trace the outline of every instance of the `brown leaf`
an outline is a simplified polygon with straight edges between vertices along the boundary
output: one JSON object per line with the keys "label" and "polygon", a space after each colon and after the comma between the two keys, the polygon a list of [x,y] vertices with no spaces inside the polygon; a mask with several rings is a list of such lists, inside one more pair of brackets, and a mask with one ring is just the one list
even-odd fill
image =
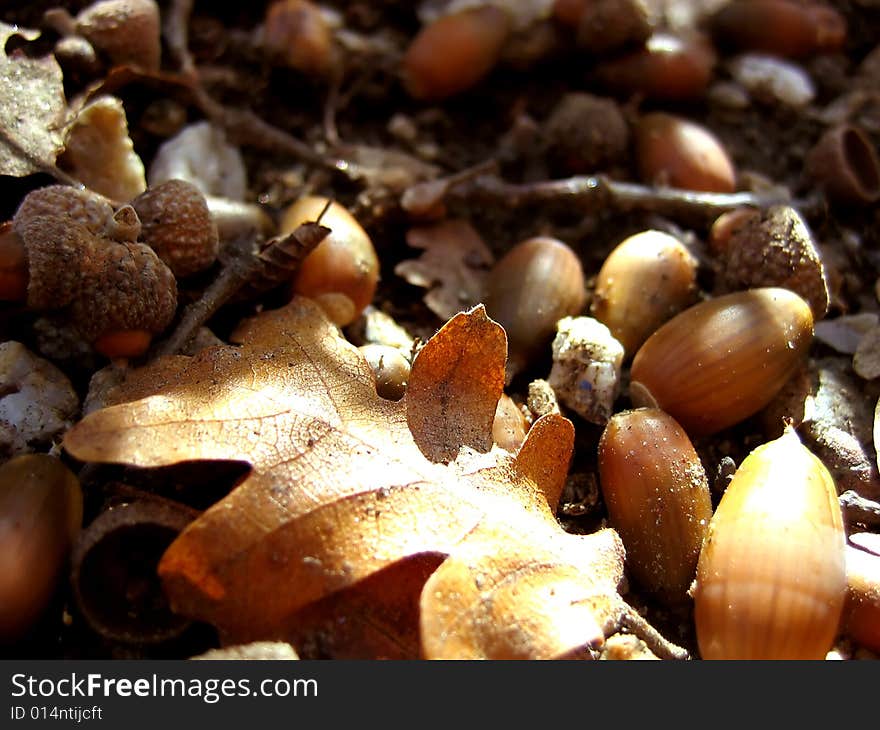
{"label": "brown leaf", "polygon": [[394,272],[411,284],[429,289],[424,298],[426,305],[442,319],[446,320],[465,308],[480,302],[484,296],[485,280],[494,259],[491,252],[475,229],[467,222],[460,220],[448,220],[434,225],[409,229],[406,240],[411,247],[425,249],[420,258],[399,262]]}
{"label": "brown leaf", "polygon": [[503,391],[507,345],[506,336],[502,327],[487,317],[484,306],[480,305],[469,312],[456,315],[425,345],[412,365],[407,388],[407,421],[412,434],[424,455],[433,462],[447,462],[455,459],[462,445],[480,452],[488,452],[493,445],[492,427],[498,401]]}
{"label": "brown leaf", "polygon": [[[491,439],[491,417],[481,438],[477,426],[485,405],[496,401],[504,362],[503,335],[481,310],[459,316],[428,343],[416,359],[422,383],[400,403],[377,397],[368,365],[312,302],[297,298],[289,305],[246,322],[235,335],[243,347],[215,347],[196,355],[177,375],[168,368],[163,393],[93,413],[67,433],[64,447],[79,459],[154,466],[198,459],[245,460],[254,467],[248,478],[183,532],[162,558],[158,571],[177,611],[215,624],[227,642],[279,639],[321,643],[333,615],[353,623],[329,639],[330,651],[345,656],[411,656],[417,635],[422,656],[549,657],[582,655],[630,613],[616,591],[623,571],[623,548],[610,529],[585,537],[563,532],[547,501],[556,499],[568,468],[574,431],[560,415],[539,421],[517,458],[498,447],[484,452],[458,447]],[[469,390],[460,402],[451,397],[448,414],[459,413],[469,424],[463,437],[448,423],[435,432],[418,425],[418,443],[407,425],[407,410],[427,415],[432,397],[454,383]],[[431,453],[459,455],[448,464],[430,462],[419,446]],[[463,373],[490,373],[472,385],[460,381]],[[447,631],[460,625],[468,630],[451,644]],[[467,413],[468,403],[479,410],[476,417]]]}
{"label": "brown leaf", "polygon": [[[63,127],[67,110],[63,87],[62,70],[52,55],[39,58],[31,58],[17,51],[8,56],[5,50],[0,50],[0,174],[20,177],[43,171],[53,166],[63,144]],[[17,35],[33,41],[40,35],[38,31],[21,28],[0,22],[0,48],[5,49],[11,37]]]}

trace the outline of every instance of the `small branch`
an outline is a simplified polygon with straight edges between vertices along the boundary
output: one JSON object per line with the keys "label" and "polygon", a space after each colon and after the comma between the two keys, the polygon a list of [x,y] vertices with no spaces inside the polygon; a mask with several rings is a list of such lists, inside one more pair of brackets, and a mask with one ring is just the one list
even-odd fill
{"label": "small branch", "polygon": [[653,653],[662,659],[685,660],[690,659],[689,653],[684,649],[670,642],[666,639],[631,607],[627,603],[620,617],[620,628],[626,629],[642,640]]}
{"label": "small branch", "polygon": [[692,215],[707,219],[714,219],[723,212],[742,206],[764,208],[779,204],[787,204],[802,210],[814,207],[818,202],[811,200],[793,201],[777,195],[764,195],[746,192],[734,193],[716,193],[647,186],[635,183],[616,181],[601,175],[591,176],[576,176],[565,179],[543,181],[532,183],[511,183],[493,175],[482,175],[462,183],[447,186],[446,197],[468,202],[477,202],[514,208],[541,203],[568,203],[586,212],[609,208],[617,211],[640,210],[674,217]]}
{"label": "small branch", "polygon": [[[198,329],[202,326],[224,305],[245,289],[248,295],[256,295],[271,289],[287,280],[291,280],[303,259],[330,233],[330,229],[317,222],[302,223],[290,234],[271,239],[258,251],[251,237],[239,238],[230,243],[225,250],[224,268],[220,274],[204,292],[201,297],[186,308],[178,325],[170,336],[155,347],[150,356],[155,357],[176,354],[182,351]],[[319,221],[329,206],[329,202],[319,216]]]}
{"label": "small branch", "polygon": [[172,0],[164,19],[162,31],[171,52],[179,64],[181,74],[193,80],[197,79],[197,71],[191,54],[188,47],[188,40],[189,22],[195,0]]}

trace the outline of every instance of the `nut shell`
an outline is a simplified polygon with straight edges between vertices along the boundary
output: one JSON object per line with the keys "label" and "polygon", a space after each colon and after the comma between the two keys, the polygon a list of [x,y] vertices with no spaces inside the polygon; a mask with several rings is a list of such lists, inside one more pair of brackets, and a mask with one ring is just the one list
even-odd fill
{"label": "nut shell", "polygon": [[636,405],[660,407],[673,416],[691,436],[713,433],[739,422],[763,408],[783,386],[804,358],[812,342],[813,318],[808,304],[794,292],[779,288],[762,288],[730,294],[700,303],[679,314],[650,336],[635,355],[631,370],[630,396]]}
{"label": "nut shell", "polygon": [[832,646],[841,616],[846,588],[843,523],[834,481],[820,460],[802,445],[795,431],[789,428],[780,438],[756,448],[741,464],[731,481],[711,521],[700,557],[694,591],[696,631],[701,654],[704,659],[823,659]]}
{"label": "nut shell", "polygon": [[599,271],[591,307],[591,314],[607,326],[629,356],[635,353],[648,336],[666,321],[693,302],[696,296],[696,277],[698,262],[683,244],[671,235],[655,230],[649,230],[630,236],[619,244],[608,256]]}
{"label": "nut shell", "polygon": [[114,65],[135,65],[147,71],[159,70],[161,49],[159,8],[154,0],[102,0],[91,4],[76,16],[76,30],[92,44],[105,53]]}
{"label": "nut shell", "polygon": [[642,586],[669,603],[683,602],[694,577],[701,546],[712,515],[712,506],[707,478],[699,457],[686,433],[672,417],[658,409],[639,409],[615,414],[609,421],[599,441],[598,460],[601,489],[612,524],[618,531],[626,549],[627,566]]}
{"label": "nut shell", "polygon": [[807,174],[822,186],[826,194],[833,202],[843,205],[870,205],[880,199],[880,157],[870,138],[858,127],[847,123],[832,128],[823,135],[808,155],[806,161]]}
{"label": "nut shell", "polygon": [[485,304],[487,313],[504,327],[508,337],[508,380],[524,368],[535,355],[548,346],[556,331],[557,322],[565,317],[580,314],[586,303],[585,280],[581,263],[574,251],[562,241],[547,237],[535,237],[521,242],[508,251],[494,266],[488,277]]}
{"label": "nut shell", "polygon": [[844,608],[843,626],[846,633],[861,645],[875,652],[880,652],[880,555],[848,545],[846,551],[847,596]]}

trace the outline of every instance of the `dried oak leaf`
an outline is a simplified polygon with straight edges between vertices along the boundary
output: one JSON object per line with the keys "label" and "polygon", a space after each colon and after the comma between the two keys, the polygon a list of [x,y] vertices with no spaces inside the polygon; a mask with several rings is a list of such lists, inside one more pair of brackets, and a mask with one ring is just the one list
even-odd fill
{"label": "dried oak leaf", "polygon": [[444,321],[463,309],[481,301],[485,294],[485,280],[494,261],[493,255],[477,231],[464,220],[448,220],[433,225],[411,228],[407,234],[407,243],[414,248],[425,249],[420,258],[401,261],[395,268],[395,273],[409,283],[429,290],[424,297],[425,304]]}
{"label": "dried oak leaf", "polygon": [[15,51],[8,55],[5,49],[11,37],[17,35],[27,40],[36,40],[40,32],[21,28],[0,22],[0,174],[21,177],[42,171],[54,165],[56,157],[63,147],[63,133],[67,110],[63,86],[62,70],[53,56],[31,58]]}
{"label": "dried oak leaf", "polygon": [[[616,533],[608,528],[587,536],[565,533],[553,517],[573,447],[573,425],[554,413],[537,420],[517,456],[491,445],[491,418],[502,389],[506,346],[503,330],[480,307],[452,318],[424,347],[414,363],[407,397],[396,403],[377,397],[367,362],[310,301],[296,298],[287,306],[246,321],[233,336],[242,347],[216,346],[164,369],[162,393],[92,413],[66,434],[65,449],[82,460],[158,466],[199,459],[242,460],[253,466],[248,478],[183,532],[164,555],[158,569],[176,611],[217,625],[226,644],[278,639],[302,644],[309,628],[336,616],[331,629],[346,635],[346,655],[446,658],[544,658],[586,655],[621,625],[630,628],[662,656],[687,656],[664,640],[628,606],[616,592],[623,575],[623,547]],[[133,372],[122,389],[140,396],[158,364]],[[475,383],[464,382],[479,370]]]}

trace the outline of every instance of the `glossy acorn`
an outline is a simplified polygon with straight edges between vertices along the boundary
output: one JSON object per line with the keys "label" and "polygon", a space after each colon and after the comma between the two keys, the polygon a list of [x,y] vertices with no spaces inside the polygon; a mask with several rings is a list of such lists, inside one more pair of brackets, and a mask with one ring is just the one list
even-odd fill
{"label": "glossy acorn", "polygon": [[635,353],[647,337],[666,321],[694,302],[697,293],[696,278],[698,261],[678,239],[661,231],[649,230],[628,237],[614,248],[603,264],[598,275],[591,305],[591,315],[608,327],[617,340],[622,344],[628,357]]}
{"label": "glossy acorn", "polygon": [[631,370],[630,396],[636,406],[659,407],[672,415],[692,437],[714,433],[743,420],[767,405],[795,371],[806,355],[812,342],[813,318],[809,305],[798,295],[786,289],[768,287],[737,292],[699,303],[678,314],[650,336],[635,355]]}
{"label": "glossy acorn", "polygon": [[845,551],[847,584],[847,595],[844,607],[842,624],[844,632],[861,645],[875,652],[880,652],[880,555],[848,544]]}
{"label": "glossy acorn", "polygon": [[720,45],[742,50],[760,51],[782,57],[799,58],[818,53],[839,50],[845,42],[847,29],[844,17],[831,5],[811,0],[735,0],[725,4],[710,20],[713,36]]}
{"label": "glossy acorn", "polygon": [[650,36],[642,47],[617,57],[605,60],[598,64],[594,73],[596,79],[608,92],[620,97],[627,97],[638,93],[650,99],[677,101],[699,98],[704,94],[711,80],[717,58],[711,45],[703,35],[682,36],[658,31]]}
{"label": "glossy acorn", "polygon": [[609,420],[599,441],[598,460],[601,490],[612,525],[619,533],[626,549],[627,566],[640,585],[668,603],[677,604],[687,600],[687,592],[693,580],[701,547],[712,515],[710,492],[704,468],[687,434],[671,416],[657,409],[638,409],[617,413]]}
{"label": "glossy acorn", "polygon": [[548,237],[535,237],[521,242],[508,251],[494,266],[488,276],[485,304],[487,313],[504,327],[508,340],[508,379],[521,370],[544,348],[549,354],[549,345],[556,331],[557,322],[565,317],[579,315],[586,303],[585,278],[580,260],[575,252],[564,242]]}
{"label": "glossy acorn", "polygon": [[411,365],[408,359],[395,347],[377,344],[366,344],[359,348],[374,373],[377,393],[381,398],[396,401],[401,399],[405,393],[411,369]]}
{"label": "glossy acorn", "polygon": [[[292,284],[292,293],[308,297],[318,302],[336,324],[344,326],[354,321],[372,300],[379,279],[379,261],[370,237],[354,217],[341,205],[333,201],[321,219],[321,224],[331,229],[330,234],[303,260]],[[300,224],[316,221],[329,201],[325,197],[305,196],[296,201],[284,212],[279,226],[281,233],[292,233]]]}
{"label": "glossy acorn", "polygon": [[680,117],[661,112],[653,112],[643,116],[636,126],[635,133],[636,157],[641,178],[645,183],[684,189],[728,193],[735,191],[736,173],[733,163],[723,145],[711,131],[701,125]]}
{"label": "glossy acorn", "polygon": [[698,644],[703,659],[824,659],[837,634],[846,592],[845,535],[835,482],[822,462],[803,445],[794,430],[789,428],[782,436],[753,450],[737,469],[712,518],[700,556],[693,593]]}
{"label": "glossy acorn", "polygon": [[428,101],[442,100],[473,87],[491,71],[497,62],[511,29],[511,19],[507,10],[495,5],[486,5],[466,9],[443,16],[424,27],[409,45],[402,62],[403,85],[413,98]]}
{"label": "glossy acorn", "polygon": [[58,459],[44,454],[28,454],[15,457],[0,467],[0,643],[14,641],[23,637],[45,610],[57,586],[59,577],[82,523],[83,497],[77,477]]}

